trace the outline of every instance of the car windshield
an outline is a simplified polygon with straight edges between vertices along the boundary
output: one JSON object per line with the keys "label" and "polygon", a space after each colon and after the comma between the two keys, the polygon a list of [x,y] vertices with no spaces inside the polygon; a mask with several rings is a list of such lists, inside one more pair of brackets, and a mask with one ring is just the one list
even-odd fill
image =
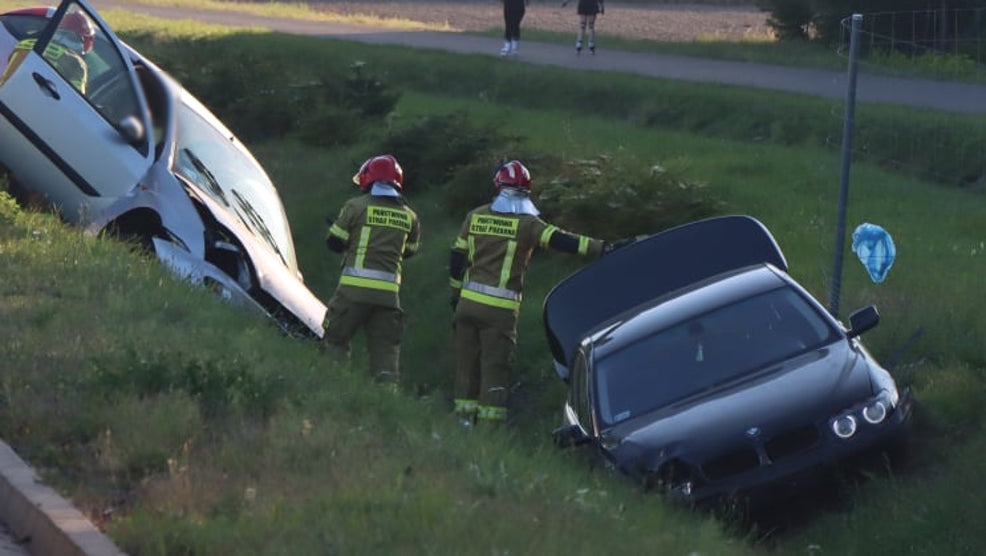
{"label": "car windshield", "polygon": [[232,211],[244,225],[290,269],[297,271],[293,242],[287,218],[277,191],[264,170],[240,143],[219,124],[203,106],[187,95],[179,106],[174,171],[194,184],[226,209]]}
{"label": "car windshield", "polygon": [[605,424],[611,425],[654,410],[739,379],[800,354],[830,343],[838,337],[838,331],[793,288],[781,287],[688,319],[644,337],[595,361],[595,378],[600,417]]}

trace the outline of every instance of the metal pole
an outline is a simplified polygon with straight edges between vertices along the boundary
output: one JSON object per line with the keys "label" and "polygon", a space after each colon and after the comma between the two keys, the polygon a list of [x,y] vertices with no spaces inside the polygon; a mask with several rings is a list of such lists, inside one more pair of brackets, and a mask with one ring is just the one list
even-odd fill
{"label": "metal pole", "polygon": [[832,288],[830,292],[829,309],[833,316],[838,317],[846,228],[846,216],[848,201],[855,105],[857,74],[858,43],[862,14],[852,14],[851,19],[851,27],[847,93],[842,144],[842,159],[836,237]]}

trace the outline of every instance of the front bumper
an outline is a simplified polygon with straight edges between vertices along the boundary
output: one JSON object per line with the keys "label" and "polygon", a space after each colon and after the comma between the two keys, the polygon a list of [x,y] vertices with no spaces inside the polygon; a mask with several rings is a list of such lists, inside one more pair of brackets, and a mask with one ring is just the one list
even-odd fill
{"label": "front bumper", "polygon": [[675,488],[670,494],[674,501],[687,504],[699,504],[724,498],[770,499],[780,496],[790,496],[808,483],[815,483],[824,478],[825,473],[839,466],[905,443],[908,436],[908,425],[913,412],[914,402],[908,390],[901,393],[898,405],[886,421],[877,426],[865,427],[850,439],[842,440],[829,433],[823,434],[820,442],[811,449],[721,480],[703,482],[699,479],[693,482],[690,489]]}

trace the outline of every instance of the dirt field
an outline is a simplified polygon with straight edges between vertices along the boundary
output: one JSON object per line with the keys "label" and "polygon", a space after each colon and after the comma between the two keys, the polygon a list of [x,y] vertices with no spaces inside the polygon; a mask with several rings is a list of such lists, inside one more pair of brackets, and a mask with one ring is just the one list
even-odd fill
{"label": "dirt field", "polygon": [[[605,2],[606,12],[597,17],[596,26],[597,33],[660,41],[686,41],[700,39],[738,40],[744,38],[760,38],[769,36],[770,31],[766,24],[767,14],[750,5],[721,5],[677,3],[647,5],[636,3]],[[483,31],[503,28],[502,4],[496,0],[375,0],[312,2],[313,7],[321,6],[323,10],[350,15],[359,14],[412,20],[447,25],[456,30]],[[553,1],[531,0],[522,24],[522,37],[524,29],[537,29],[576,33],[578,26],[578,18],[575,9],[578,0],[571,0],[566,7],[561,7],[561,0]]]}

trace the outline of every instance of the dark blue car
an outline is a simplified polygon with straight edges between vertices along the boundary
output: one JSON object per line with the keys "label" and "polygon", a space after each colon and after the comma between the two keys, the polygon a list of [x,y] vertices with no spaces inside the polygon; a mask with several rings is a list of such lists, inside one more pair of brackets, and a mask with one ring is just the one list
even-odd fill
{"label": "dark blue car", "polygon": [[913,401],[865,348],[858,337],[880,321],[876,308],[870,305],[851,314],[848,329],[787,274],[786,260],[770,233],[759,221],[746,216],[726,216],[683,225],[632,244],[571,275],[550,293],[544,305],[544,320],[556,370],[569,386],[561,426],[554,434],[562,445],[590,444],[615,468],[680,501],[694,502],[755,492],[769,486],[788,488],[808,472],[904,439]]}

